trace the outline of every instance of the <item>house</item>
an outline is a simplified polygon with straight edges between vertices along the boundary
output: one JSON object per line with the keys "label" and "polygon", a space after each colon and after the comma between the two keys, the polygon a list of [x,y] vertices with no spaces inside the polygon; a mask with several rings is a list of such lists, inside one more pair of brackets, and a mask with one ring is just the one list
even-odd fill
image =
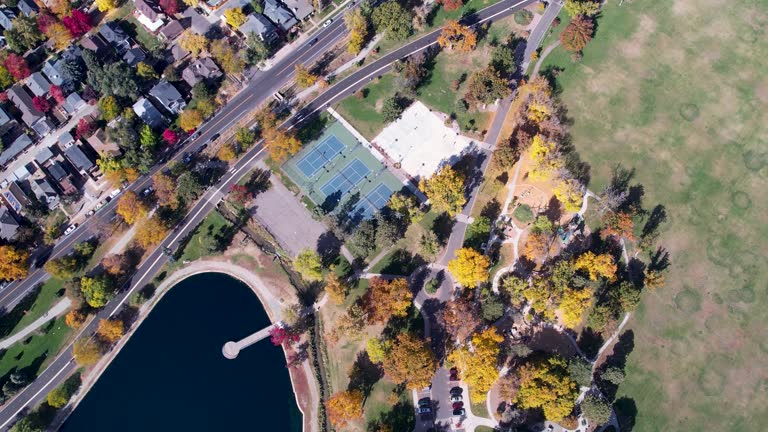
{"label": "house", "polygon": [[32,0],[18,0],[17,7],[24,15],[29,16],[33,15],[39,12],[39,6]]}
{"label": "house", "polygon": [[68,148],[74,144],[75,140],[71,133],[67,132],[64,132],[59,136],[58,141],[60,148],[64,149]]}
{"label": "house", "polygon": [[11,122],[12,120],[10,116],[7,113],[1,106],[0,108],[0,128],[2,128]]}
{"label": "house", "polygon": [[139,63],[146,59],[146,53],[139,47],[137,46],[130,49],[124,54],[123,59],[129,66],[134,67]]}
{"label": "house", "polygon": [[155,98],[160,104],[162,106],[170,112],[179,115],[186,106],[186,103],[183,97],[173,85],[165,81],[161,81],[149,91],[149,95]]}
{"label": "house", "polygon": [[17,17],[14,11],[8,8],[0,8],[0,26],[7,30],[12,27],[12,21]]}
{"label": "house", "polygon": [[45,78],[41,72],[35,72],[28,77],[26,84],[35,96],[45,97],[46,95],[50,93],[50,89],[51,83]]}
{"label": "house", "polygon": [[309,17],[314,12],[314,8],[310,2],[306,0],[283,0],[283,2],[298,20],[302,21]]}
{"label": "house", "polygon": [[182,72],[182,79],[192,87],[196,84],[204,80],[216,79],[223,75],[221,71],[211,58],[205,57],[196,60],[187,66]]}
{"label": "house", "polygon": [[168,64],[174,64],[185,58],[190,53],[183,49],[178,43],[174,42],[171,46],[166,55],[166,60]]}
{"label": "house", "polygon": [[212,24],[192,7],[187,7],[183,13],[183,17],[181,21],[183,27],[189,29],[198,34],[205,35],[210,31]]}
{"label": "house", "polygon": [[37,134],[40,138],[47,136],[53,129],[54,131],[55,125],[47,118],[43,117],[34,123],[31,127]]}
{"label": "house", "polygon": [[35,161],[36,161],[38,165],[42,166],[46,162],[51,159],[54,155],[50,147],[44,147],[39,151],[35,157]]}
{"label": "house", "polygon": [[96,131],[90,137],[86,139],[90,146],[100,155],[119,156],[122,152],[118,145],[107,139],[105,131],[101,128]]}
{"label": "house", "polygon": [[29,170],[35,171],[36,169],[32,163],[26,165],[20,166],[12,173],[14,178],[19,181],[24,180],[32,174]]}
{"label": "house", "polygon": [[49,210],[55,209],[60,203],[59,195],[50,183],[44,178],[32,179],[29,183],[32,191],[38,200],[46,204]]}
{"label": "house", "polygon": [[45,115],[35,108],[32,102],[32,98],[26,90],[22,86],[17,84],[7,90],[6,93],[9,99],[22,113],[22,120],[27,126],[31,127]]}
{"label": "house", "polygon": [[24,192],[16,181],[14,181],[9,184],[7,189],[2,194],[11,209],[12,209],[18,214],[22,214],[26,208],[32,205],[32,201],[30,199]]}
{"label": "house", "polygon": [[22,134],[14,140],[11,144],[0,153],[0,165],[6,165],[8,162],[13,160],[27,148],[33,144],[32,140],[27,134]]}
{"label": "house", "polygon": [[54,61],[49,59],[43,65],[41,70],[43,75],[49,80],[51,84],[59,86],[63,86],[69,80],[65,73],[63,72],[62,67],[65,61],[61,60]]}
{"label": "house", "polygon": [[149,100],[142,96],[133,106],[134,112],[148,125],[153,128],[158,128],[162,126],[166,123],[166,119],[162,114]]}
{"label": "house", "polygon": [[257,35],[259,39],[267,43],[271,43],[279,38],[276,27],[263,15],[258,13],[253,13],[248,16],[246,22],[237,29],[247,38],[253,34]]}
{"label": "house", "polygon": [[158,34],[160,38],[168,42],[175,40],[185,30],[181,23],[177,20],[172,20],[169,22],[159,30]]}
{"label": "house", "polygon": [[8,209],[5,205],[0,206],[0,239],[11,240],[15,239],[19,226],[19,225],[12,213]]}
{"label": "house", "polygon": [[63,165],[63,160],[59,161],[57,160],[46,167],[49,177],[56,183],[63,194],[68,195],[74,194],[78,191],[73,184],[71,178],[72,177],[66,170]]}
{"label": "house", "polygon": [[87,106],[87,103],[83,100],[79,94],[75,93],[70,93],[66,98],[62,106],[65,111],[70,115],[71,115],[83,108]]}
{"label": "house", "polygon": [[87,49],[93,52],[100,57],[106,54],[109,47],[109,42],[106,41],[103,36],[99,33],[88,36],[81,39],[80,44],[83,48]]}
{"label": "house", "polygon": [[82,174],[86,174],[90,172],[95,166],[94,162],[76,145],[72,145],[63,152],[68,161]]}
{"label": "house", "polygon": [[297,24],[298,22],[291,12],[276,0],[264,0],[264,6],[263,14],[284,31],[287,31]]}
{"label": "house", "polygon": [[99,27],[99,34],[103,37],[105,41],[109,43],[121,54],[129,50],[132,45],[132,41],[116,21],[111,21],[103,24]]}
{"label": "house", "polygon": [[150,31],[153,33],[163,26],[166,16],[155,3],[150,0],[134,0],[134,4],[136,8],[136,19]]}

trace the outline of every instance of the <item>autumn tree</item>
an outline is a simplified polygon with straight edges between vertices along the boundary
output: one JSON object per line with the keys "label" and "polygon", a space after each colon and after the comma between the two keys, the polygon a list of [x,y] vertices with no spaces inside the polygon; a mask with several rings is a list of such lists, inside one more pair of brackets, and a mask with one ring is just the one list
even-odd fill
{"label": "autumn tree", "polygon": [[130,264],[128,257],[124,254],[108,254],[102,261],[102,265],[107,273],[114,276],[118,276],[123,274],[127,272],[129,268]]}
{"label": "autumn tree", "polygon": [[498,71],[491,67],[486,68],[473,72],[468,79],[466,87],[465,99],[470,106],[473,106],[492,103],[507,96],[511,93],[510,84],[509,80],[502,77]]}
{"label": "autumn tree", "polygon": [[240,26],[246,22],[247,18],[240,7],[232,7],[234,8],[227,9],[224,13],[225,19],[228,25],[230,25],[233,29],[237,30]]}
{"label": "autumn tree", "polygon": [[209,40],[205,36],[195,33],[190,30],[186,30],[179,38],[179,45],[186,51],[190,52],[191,55],[196,58],[200,56],[200,54],[208,49]]}
{"label": "autumn tree", "polygon": [[374,323],[383,323],[390,319],[390,317],[403,317],[407,315],[407,310],[411,306],[412,298],[412,293],[409,289],[406,278],[398,278],[388,281],[381,278],[370,279],[369,288],[364,297],[364,301],[365,309],[368,315],[368,321]]}
{"label": "autumn tree", "polygon": [[614,281],[616,277],[617,267],[612,256],[608,254],[602,254],[598,255],[590,251],[587,251],[576,259],[574,267],[577,270],[587,271],[590,280],[597,280],[600,276],[610,281]]}
{"label": "autumn tree", "polygon": [[426,194],[429,199],[433,209],[439,212],[448,212],[451,216],[460,213],[466,201],[465,192],[465,176],[454,170],[451,166],[447,165],[427,180],[422,179],[419,184],[419,189]]}
{"label": "autumn tree", "polygon": [[173,209],[177,208],[179,203],[176,188],[176,181],[170,176],[161,172],[158,172],[152,176],[153,186],[159,205],[163,206],[167,206]]}
{"label": "autumn tree", "polygon": [[50,111],[52,107],[51,103],[44,97],[38,96],[34,96],[32,99],[32,103],[35,109],[41,112],[46,113]]}
{"label": "autumn tree", "polygon": [[325,277],[325,292],[334,304],[341,305],[344,301],[349,291],[349,288],[346,284],[336,273],[332,271]]}
{"label": "autumn tree", "polygon": [[77,310],[72,310],[65,315],[65,322],[67,326],[73,329],[77,329],[81,327],[84,323],[87,317],[81,312]]}
{"label": "autumn tree", "polygon": [[209,48],[211,54],[223,71],[227,74],[234,74],[241,73],[245,67],[245,61],[234,48],[230,45],[228,41],[224,39],[212,41]]}
{"label": "autumn tree", "polygon": [[329,398],[325,404],[328,416],[328,420],[332,423],[335,428],[340,429],[347,425],[348,422],[363,418],[363,406],[364,398],[363,393],[359,390],[348,390],[336,393]]}
{"label": "autumn tree", "polygon": [[532,180],[546,180],[553,174],[565,166],[565,162],[556,142],[547,139],[540,135],[536,135],[533,139],[530,148],[530,157],[532,166],[528,174]]}
{"label": "autumn tree", "polygon": [[564,207],[567,212],[576,212],[580,211],[583,200],[583,185],[578,180],[571,178],[561,178],[554,184],[554,194],[558,201],[563,204]]}
{"label": "autumn tree", "polygon": [[3,62],[3,66],[7,69],[11,76],[17,80],[22,80],[26,78],[31,75],[31,71],[29,67],[25,58],[21,56],[14,53],[8,54]]}
{"label": "autumn tree", "polygon": [[234,145],[229,143],[224,143],[219,149],[216,154],[217,158],[222,161],[227,162],[234,160],[237,156]]}
{"label": "autumn tree", "polygon": [[66,255],[59,258],[51,259],[46,262],[43,267],[48,273],[59,279],[67,279],[72,278],[77,270],[79,269],[80,265],[77,259],[71,255]]}
{"label": "autumn tree", "polygon": [[612,237],[621,238],[625,238],[630,241],[635,241],[634,230],[634,222],[633,215],[627,211],[621,211],[619,212],[607,211],[602,219],[603,225],[600,234],[602,238]]}
{"label": "autumn tree", "polygon": [[597,14],[600,8],[600,4],[598,1],[590,0],[565,0],[564,7],[568,13],[572,18],[576,18],[580,16],[591,16]]}
{"label": "autumn tree", "polygon": [[477,41],[477,34],[468,26],[461,25],[457,20],[448,20],[443,27],[442,31],[437,40],[439,46],[445,49],[454,50],[465,53],[472,51],[476,47]]}
{"label": "autumn tree", "polygon": [[296,269],[302,276],[302,278],[308,281],[313,282],[319,281],[323,279],[322,270],[322,261],[320,255],[315,251],[309,248],[304,248],[298,254],[294,262]]}
{"label": "autumn tree", "polygon": [[367,314],[360,302],[354,302],[349,306],[345,312],[337,322],[335,327],[331,332],[329,336],[338,340],[338,336],[342,335],[348,338],[355,340],[359,339],[362,335],[362,329],[365,328],[367,319]]}
{"label": "autumn tree", "polygon": [[27,266],[29,255],[27,251],[22,250],[10,245],[0,246],[0,273],[3,279],[11,281],[22,279],[28,275],[29,270]]}
{"label": "autumn tree", "polygon": [[457,343],[461,344],[482,325],[482,321],[474,308],[474,304],[465,297],[462,296],[453,301],[449,301],[445,303],[445,307],[440,311],[437,317],[438,321],[448,334],[452,336]]}
{"label": "autumn tree", "polygon": [[100,99],[98,103],[99,110],[101,113],[101,117],[106,121],[110,121],[118,116],[120,113],[121,108],[114,96],[105,96]]}
{"label": "autumn tree", "polygon": [[487,280],[489,275],[488,270],[490,266],[490,261],[486,256],[471,248],[462,248],[456,251],[456,257],[448,263],[448,270],[457,282],[466,288],[475,288],[478,284]]}
{"label": "autumn tree", "polygon": [[131,224],[135,223],[136,221],[145,217],[148,213],[148,209],[146,205],[139,197],[136,193],[130,190],[126,190],[117,202],[116,213],[121,216],[126,223]]}
{"label": "autumn tree", "polygon": [[137,76],[147,81],[154,80],[158,79],[159,77],[157,73],[152,66],[147,63],[143,62],[139,62],[136,66],[136,70]]}
{"label": "autumn tree", "polygon": [[591,289],[585,287],[580,289],[573,289],[569,288],[565,290],[559,307],[562,312],[562,319],[563,323],[566,327],[573,328],[577,327],[582,321],[584,313],[590,306],[592,302],[593,293]]}
{"label": "autumn tree", "polygon": [[179,127],[186,132],[190,132],[196,129],[202,124],[204,119],[202,115],[199,110],[187,107],[180,115],[178,119],[179,123]]}
{"label": "autumn tree", "polygon": [[74,9],[69,16],[65,16],[62,20],[62,22],[73,38],[78,38],[86,34],[92,28],[91,19],[89,14],[78,9]]}
{"label": "autumn tree", "polygon": [[162,138],[168,145],[175,145],[179,140],[179,134],[175,131],[169,128],[163,131]]}
{"label": "autumn tree", "polygon": [[177,0],[160,0],[158,4],[161,9],[166,15],[171,16],[176,15],[179,11],[179,5]]}
{"label": "autumn tree", "polygon": [[463,0],[440,0],[439,2],[443,7],[444,10],[449,11],[454,11],[460,9],[463,5]]}
{"label": "autumn tree", "polygon": [[469,386],[470,398],[474,403],[483,400],[499,377],[499,372],[496,367],[500,350],[500,345],[505,338],[498,333],[494,326],[489,328],[473,336],[471,348],[466,346],[455,349],[448,356],[448,361],[457,367],[461,371],[463,380]]}
{"label": "autumn tree", "polygon": [[[11,86],[15,82],[15,78],[10,74],[8,70],[4,65],[0,65],[0,89],[5,89]],[[7,99],[7,94],[5,96]]]}
{"label": "autumn tree", "polygon": [[124,324],[121,320],[117,319],[100,319],[98,326],[97,333],[105,342],[110,343],[114,343],[122,337],[124,333]]}
{"label": "autumn tree", "polygon": [[[65,102],[66,98],[66,97],[61,87],[52,84],[49,88],[49,93],[52,98],[57,102],[55,103],[61,104]],[[85,119],[80,119],[83,120]]]}
{"label": "autumn tree", "polygon": [[420,389],[429,385],[437,367],[437,360],[426,341],[408,332],[398,334],[382,364],[385,374],[396,383],[405,384],[408,389]]}
{"label": "autumn tree", "polygon": [[58,22],[54,22],[47,27],[45,35],[47,36],[49,40],[53,43],[56,50],[62,50],[70,44],[72,40],[72,35],[65,25]]}
{"label": "autumn tree", "polygon": [[83,336],[75,341],[73,348],[73,357],[79,365],[85,367],[93,365],[100,359],[102,354],[101,347],[97,341],[92,338],[87,336]]}
{"label": "autumn tree", "polygon": [[102,276],[93,277],[83,276],[80,281],[81,291],[86,301],[91,307],[98,308],[105,306],[114,295],[114,289],[112,281],[106,277]]}
{"label": "autumn tree", "polygon": [[580,15],[573,18],[570,22],[560,34],[560,42],[567,51],[572,52],[581,52],[591,39],[594,29],[594,24],[592,20]]}
{"label": "autumn tree", "polygon": [[136,240],[141,247],[148,250],[151,247],[160,243],[168,234],[168,229],[167,225],[159,216],[155,215],[144,221],[139,225],[135,235]]}
{"label": "autumn tree", "polygon": [[310,72],[309,69],[302,65],[298,64],[295,67],[295,77],[297,85],[301,88],[307,88],[311,86],[318,80],[318,76]]}
{"label": "autumn tree", "polygon": [[264,129],[262,133],[266,146],[269,150],[271,158],[277,162],[282,162],[286,160],[291,156],[297,153],[301,148],[301,141],[290,132],[275,128]]}
{"label": "autumn tree", "polygon": [[350,33],[347,49],[350,54],[358,54],[362,49],[368,34],[368,27],[369,27],[367,18],[362,12],[361,8],[354,8],[346,11],[343,18],[346,26]]}
{"label": "autumn tree", "polygon": [[386,206],[396,213],[402,218],[406,219],[410,223],[418,222],[422,218],[424,214],[419,207],[418,199],[414,195],[398,192],[391,195]]}
{"label": "autumn tree", "polygon": [[570,414],[574,407],[578,392],[577,385],[570,378],[567,367],[567,362],[559,356],[539,357],[532,360],[520,367],[517,372],[521,382],[518,394],[517,403],[523,409],[539,408],[543,410],[546,419],[554,422],[558,422]]}
{"label": "autumn tree", "polygon": [[661,287],[664,285],[665,281],[664,275],[660,271],[645,269],[644,272],[644,287],[653,290]]}
{"label": "autumn tree", "polygon": [[379,364],[383,363],[389,350],[391,347],[390,341],[379,339],[381,338],[371,337],[366,342],[366,352],[368,356],[372,363]]}
{"label": "autumn tree", "polygon": [[68,15],[72,12],[72,6],[69,0],[53,0],[45,4],[49,6],[51,12],[52,12],[62,19]]}

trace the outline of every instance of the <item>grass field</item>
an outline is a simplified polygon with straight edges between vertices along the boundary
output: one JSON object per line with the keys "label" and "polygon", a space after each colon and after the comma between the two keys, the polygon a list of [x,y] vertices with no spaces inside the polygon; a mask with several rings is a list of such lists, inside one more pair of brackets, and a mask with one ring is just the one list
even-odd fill
{"label": "grass field", "polygon": [[16,333],[39,318],[45,313],[56,303],[62,298],[58,294],[64,284],[60,279],[52,278],[46,281],[42,286],[33,304],[26,313],[19,321],[10,333],[12,335]]}
{"label": "grass field", "polygon": [[29,378],[35,377],[44,367],[49,359],[57,353],[73,331],[64,323],[64,316],[47,323],[37,332],[25,339],[9,347],[0,358],[0,378],[15,370],[23,370]]}
{"label": "grass field", "polygon": [[231,225],[217,210],[209,214],[195,231],[193,235],[185,247],[181,259],[183,261],[193,261],[210,254],[214,251],[218,249],[218,243],[229,237]]}
{"label": "grass field", "polygon": [[634,181],[644,185],[646,209],[660,202],[669,214],[660,241],[670,252],[671,264],[666,286],[658,292],[644,292],[643,301],[629,325],[633,348],[627,363],[627,380],[618,390],[619,405],[627,416],[636,410],[634,431],[689,430],[749,430],[768,421],[768,342],[767,311],[768,201],[765,190],[768,185],[768,110],[768,46],[765,42],[768,15],[764,2],[740,0],[728,3],[710,0],[669,2],[653,0],[606,4],[592,41],[585,50],[582,62],[575,65],[560,47],[546,59],[543,70],[550,66],[563,68],[557,79],[569,115],[573,120],[572,134],[575,147],[592,168],[591,190],[600,191],[616,162],[636,170]]}

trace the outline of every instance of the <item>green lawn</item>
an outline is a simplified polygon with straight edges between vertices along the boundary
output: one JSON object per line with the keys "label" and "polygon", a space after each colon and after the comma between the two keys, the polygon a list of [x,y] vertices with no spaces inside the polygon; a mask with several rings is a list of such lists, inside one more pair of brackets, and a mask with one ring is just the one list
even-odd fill
{"label": "green lawn", "polygon": [[9,334],[13,335],[40,317],[50,309],[53,305],[59,301],[62,297],[57,294],[62,290],[63,284],[61,280],[54,278],[49,278],[42,286],[33,304]]}
{"label": "green lawn", "polygon": [[381,131],[386,124],[379,112],[384,101],[394,95],[396,89],[394,87],[394,76],[390,74],[386,74],[379,79],[374,81],[363,89],[364,99],[359,99],[355,96],[348,97],[339,103],[335,109],[361,133],[364,137],[370,141]]}
{"label": "green lawn", "polygon": [[191,238],[185,247],[181,257],[181,261],[193,261],[210,254],[214,251],[216,246],[220,241],[228,236],[233,225],[228,221],[217,211],[213,211],[207,216],[196,230]]}
{"label": "green lawn", "polygon": [[37,332],[27,338],[9,347],[0,358],[0,378],[14,370],[23,370],[32,378],[42,371],[47,363],[62,347],[73,332],[65,323],[63,316],[46,324]]}
{"label": "green lawn", "polygon": [[607,3],[601,13],[594,40],[585,48],[583,60],[575,65],[561,48],[545,60],[544,66],[563,69],[555,78],[573,124],[571,131],[574,147],[591,166],[590,190],[599,191],[609,181],[611,170],[617,163],[636,170],[633,183],[643,184],[645,209],[664,204],[668,216],[659,243],[669,251],[671,264],[664,288],[643,294],[642,303],[629,323],[627,379],[619,388],[616,403],[620,416],[634,422],[634,432],[669,430],[743,430],[768,421],[768,383],[763,365],[768,364],[768,312],[765,288],[768,284],[768,200],[764,199],[768,178],[766,105],[768,101],[768,45],[764,43],[768,17],[763,4],[739,0],[726,6],[707,0],[702,2],[649,0],[642,2]]}

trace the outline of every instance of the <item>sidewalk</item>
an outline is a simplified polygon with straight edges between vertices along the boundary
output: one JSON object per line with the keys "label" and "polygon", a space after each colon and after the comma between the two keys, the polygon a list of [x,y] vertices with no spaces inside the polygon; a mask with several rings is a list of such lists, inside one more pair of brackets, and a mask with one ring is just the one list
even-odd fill
{"label": "sidewalk", "polygon": [[22,340],[42,326],[64,312],[68,310],[71,305],[71,301],[67,296],[61,300],[42,316],[26,327],[17,333],[1,341],[0,342],[0,349],[6,349],[21,340]]}

